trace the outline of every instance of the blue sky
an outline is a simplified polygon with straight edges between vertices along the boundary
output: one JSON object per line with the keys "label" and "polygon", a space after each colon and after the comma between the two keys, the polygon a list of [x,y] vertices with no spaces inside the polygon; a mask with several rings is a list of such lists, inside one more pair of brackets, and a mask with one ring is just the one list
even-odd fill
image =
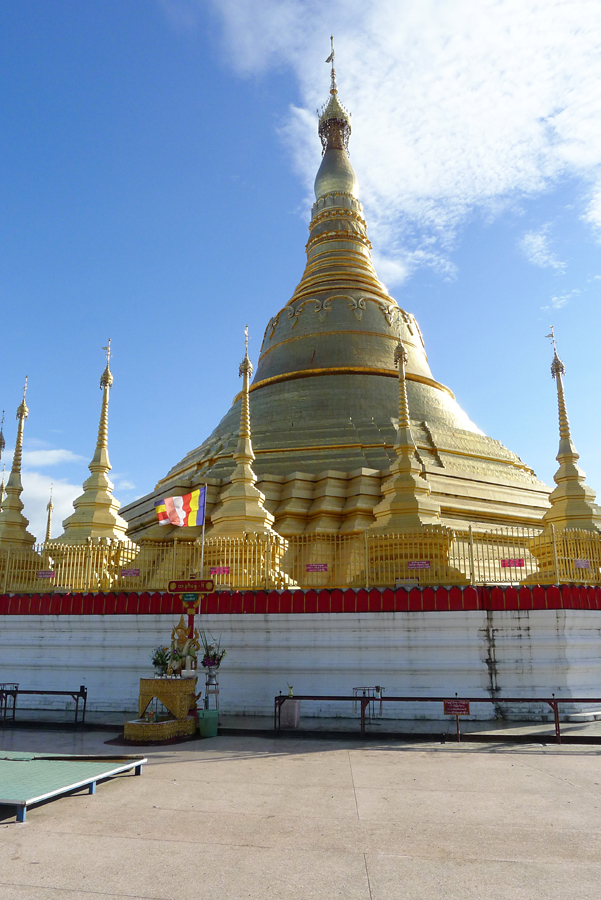
{"label": "blue sky", "polygon": [[49,483],[54,482],[56,535],[82,485],[95,444],[101,396],[98,386],[107,338],[114,346],[109,442],[116,496],[123,504],[152,489],[160,476],[211,432],[237,392],[244,324],[248,323],[255,362],[267,320],[287,302],[302,273],[312,183],[320,158],[314,109],[327,99],[329,35],[334,32],[340,97],[353,114],[351,149],[379,273],[401,306],[417,315],[434,376],[450,386],[473,421],[522,457],[549,484],[556,468],[557,416],[548,332],[553,323],[566,369],[566,391],[573,436],[591,486],[601,492],[600,426],[597,411],[601,277],[601,6],[595,1],[531,3],[424,0],[319,3],[314,0],[146,0],[49,3],[45,0],[5,0],[0,7],[0,203],[0,301],[2,312],[0,407],[6,409],[5,437],[11,451],[24,376],[29,375],[23,500],[35,534],[42,535]]}

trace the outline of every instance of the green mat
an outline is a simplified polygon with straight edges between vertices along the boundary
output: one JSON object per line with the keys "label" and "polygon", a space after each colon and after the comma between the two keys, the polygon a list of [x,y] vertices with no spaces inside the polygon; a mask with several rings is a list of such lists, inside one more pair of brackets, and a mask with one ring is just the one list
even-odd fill
{"label": "green mat", "polygon": [[146,758],[139,756],[89,756],[50,754],[41,754],[0,751],[0,805],[18,806],[17,819],[24,822],[26,806],[78,789],[89,787],[90,793],[94,793],[97,781],[135,768],[136,774],[140,774],[142,765],[147,762]]}

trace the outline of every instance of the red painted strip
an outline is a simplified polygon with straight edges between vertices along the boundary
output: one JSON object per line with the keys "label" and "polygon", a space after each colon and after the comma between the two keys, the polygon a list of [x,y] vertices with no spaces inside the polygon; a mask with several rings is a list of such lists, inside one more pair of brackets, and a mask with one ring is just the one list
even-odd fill
{"label": "red painted strip", "polygon": [[[601,586],[549,585],[524,585],[517,588],[512,586],[474,587],[414,587],[409,592],[406,588],[333,589],[282,591],[222,591],[202,596],[200,614],[278,614],[439,611],[484,610],[539,610],[568,609],[601,610]],[[182,611],[180,597],[169,593],[127,592],[85,593],[0,595],[0,615],[24,615],[39,618],[49,615],[180,615]]]}

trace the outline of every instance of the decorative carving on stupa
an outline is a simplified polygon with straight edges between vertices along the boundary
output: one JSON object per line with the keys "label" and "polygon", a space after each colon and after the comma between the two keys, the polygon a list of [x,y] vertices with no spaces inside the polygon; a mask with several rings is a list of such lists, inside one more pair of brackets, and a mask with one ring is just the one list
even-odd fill
{"label": "decorative carving on stupa", "polygon": [[67,543],[72,544],[82,543],[91,538],[105,538],[130,543],[126,535],[127,523],[119,514],[120,503],[113,495],[114,484],[107,478],[111,467],[108,452],[108,417],[109,391],[113,384],[113,376],[110,369],[111,348],[110,341],[105,349],[107,362],[100,380],[100,388],[103,393],[96,449],[89,465],[90,475],[83,485],[83,493],[73,502],[74,512],[63,523],[64,533],[53,540],[53,544]]}
{"label": "decorative carving on stupa", "polygon": [[549,336],[552,342],[554,353],[551,369],[551,373],[556,382],[559,424],[559,450],[556,458],[560,466],[554,476],[556,487],[548,497],[552,507],[543,515],[543,524],[548,525],[552,524],[557,528],[569,528],[593,531],[601,530],[601,508],[595,503],[596,493],[586,482],[585,472],[578,465],[579,455],[572,440],[567,412],[563,383],[565,372],[565,365],[558,356],[553,327]]}
{"label": "decorative carving on stupa", "polygon": [[231,477],[231,483],[221,495],[220,504],[211,514],[211,527],[207,535],[208,538],[224,535],[239,535],[244,533],[263,534],[273,533],[274,516],[264,508],[265,496],[256,487],[257,478],[252,467],[255,457],[252,446],[249,395],[249,386],[253,368],[248,355],[248,325],[245,329],[245,356],[239,368],[239,375],[243,380],[238,441],[234,455],[236,466]]}
{"label": "decorative carving on stupa", "polygon": [[13,545],[23,548],[31,548],[36,541],[35,537],[27,529],[29,521],[22,513],[24,506],[21,496],[23,490],[21,476],[24,423],[28,416],[29,411],[26,402],[27,380],[26,376],[22,401],[17,410],[16,417],[18,422],[17,435],[11,469],[0,511],[0,546]]}

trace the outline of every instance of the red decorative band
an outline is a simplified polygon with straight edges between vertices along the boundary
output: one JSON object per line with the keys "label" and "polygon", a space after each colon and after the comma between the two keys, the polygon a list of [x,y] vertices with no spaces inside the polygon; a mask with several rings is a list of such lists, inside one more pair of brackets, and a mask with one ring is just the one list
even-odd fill
{"label": "red decorative band", "polygon": [[[601,610],[601,586],[550,585],[546,586],[499,587],[435,587],[352,589],[224,591],[202,596],[200,614],[275,614],[466,611],[479,610],[525,610],[570,609]],[[126,615],[181,614],[184,610],[179,596],[163,592],[144,592],[118,593],[102,593],[22,594],[0,595],[0,614],[37,616],[72,615]]]}

